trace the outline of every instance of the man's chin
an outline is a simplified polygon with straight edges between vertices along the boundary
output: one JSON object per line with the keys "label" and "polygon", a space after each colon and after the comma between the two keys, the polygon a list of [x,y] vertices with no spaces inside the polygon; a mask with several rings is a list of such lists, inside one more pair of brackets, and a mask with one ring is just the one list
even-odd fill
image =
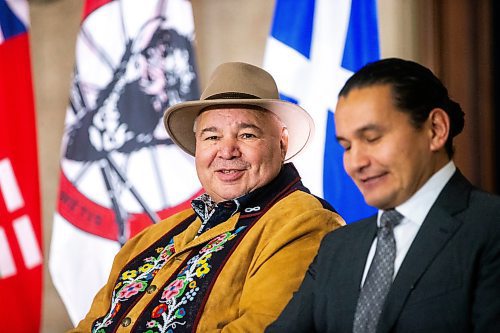
{"label": "man's chin", "polygon": [[380,193],[372,193],[376,191],[370,191],[370,193],[366,193],[362,192],[362,194],[364,198],[367,205],[381,209],[393,208],[394,207],[389,207],[390,204],[388,199],[384,197],[380,196]]}

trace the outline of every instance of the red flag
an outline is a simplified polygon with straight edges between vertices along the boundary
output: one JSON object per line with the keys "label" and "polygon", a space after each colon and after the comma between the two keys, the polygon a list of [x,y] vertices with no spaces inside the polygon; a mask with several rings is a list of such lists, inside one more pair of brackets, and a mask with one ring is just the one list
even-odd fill
{"label": "red flag", "polygon": [[32,333],[40,330],[42,282],[41,222],[35,118],[32,87],[28,27],[28,8],[27,1],[1,1],[0,6],[0,218],[0,295],[4,303],[0,312],[0,325],[2,331],[23,332]]}
{"label": "red flag", "polygon": [[192,198],[200,194],[201,188],[196,176],[193,159],[174,145],[163,126],[162,115],[167,107],[181,101],[199,98],[192,43],[194,28],[190,0],[87,0],[84,7],[83,20],[76,47],[76,62],[65,127],[58,206],[54,221],[50,258],[50,269],[53,281],[67,309],[71,319],[76,324],[87,312],[94,295],[107,279],[114,256],[124,242],[147,226],[188,206]]}

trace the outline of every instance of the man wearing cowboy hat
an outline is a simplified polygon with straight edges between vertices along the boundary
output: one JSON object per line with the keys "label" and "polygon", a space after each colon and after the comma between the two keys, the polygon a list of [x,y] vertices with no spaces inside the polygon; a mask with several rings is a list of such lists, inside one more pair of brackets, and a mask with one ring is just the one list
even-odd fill
{"label": "man wearing cowboy hat", "polygon": [[343,224],[342,220],[326,202],[310,194],[301,182],[299,174],[291,163],[283,163],[303,150],[313,134],[312,118],[299,106],[280,100],[274,79],[262,69],[245,63],[224,63],[216,69],[200,100],[181,103],[171,107],[165,112],[164,123],[173,141],[188,154],[194,155],[198,177],[206,193],[192,201],[192,207],[148,228],[126,243],[115,259],[109,280],[96,296],[89,313],[73,332],[130,332],[188,332],[243,331],[260,332],[277,317],[301,282],[322,238],[326,233]]}

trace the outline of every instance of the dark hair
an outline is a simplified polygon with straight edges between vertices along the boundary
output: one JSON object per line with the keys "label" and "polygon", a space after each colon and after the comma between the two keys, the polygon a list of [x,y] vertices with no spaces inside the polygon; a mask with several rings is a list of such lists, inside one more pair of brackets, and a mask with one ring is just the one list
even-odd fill
{"label": "dark hair", "polygon": [[447,89],[437,77],[427,68],[415,62],[394,58],[389,58],[367,64],[347,80],[344,86],[339,93],[339,97],[346,97],[352,89],[387,84],[391,86],[393,96],[394,104],[400,111],[409,114],[411,123],[417,128],[421,128],[424,122],[427,120],[430,113],[434,108],[441,108],[447,113],[450,119],[450,132],[445,145],[446,152],[450,158],[453,156],[453,138],[463,130],[464,124],[464,113],[458,103],[449,98]]}

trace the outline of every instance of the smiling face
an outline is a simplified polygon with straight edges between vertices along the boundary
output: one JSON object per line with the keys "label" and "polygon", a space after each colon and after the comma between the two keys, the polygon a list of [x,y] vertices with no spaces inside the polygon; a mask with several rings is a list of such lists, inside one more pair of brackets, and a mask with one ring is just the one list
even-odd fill
{"label": "smiling face", "polygon": [[197,119],[195,128],[196,144],[195,160],[198,176],[205,191],[217,202],[237,198],[265,185],[277,176],[285,158],[288,141],[287,131],[277,117],[269,111],[238,107],[211,109],[200,114]]}
{"label": "smiling face", "polygon": [[353,89],[345,96],[339,98],[335,114],[335,121],[338,141],[344,147],[344,167],[362,193],[367,203],[380,209],[386,209],[395,207],[405,202],[437,171],[448,161],[444,148],[443,138],[448,135],[448,131],[441,133],[442,122],[446,125],[447,117],[441,109],[436,109],[431,112],[427,120],[419,130],[410,123],[409,115],[397,109],[393,103],[390,85],[375,85],[369,87]]}

